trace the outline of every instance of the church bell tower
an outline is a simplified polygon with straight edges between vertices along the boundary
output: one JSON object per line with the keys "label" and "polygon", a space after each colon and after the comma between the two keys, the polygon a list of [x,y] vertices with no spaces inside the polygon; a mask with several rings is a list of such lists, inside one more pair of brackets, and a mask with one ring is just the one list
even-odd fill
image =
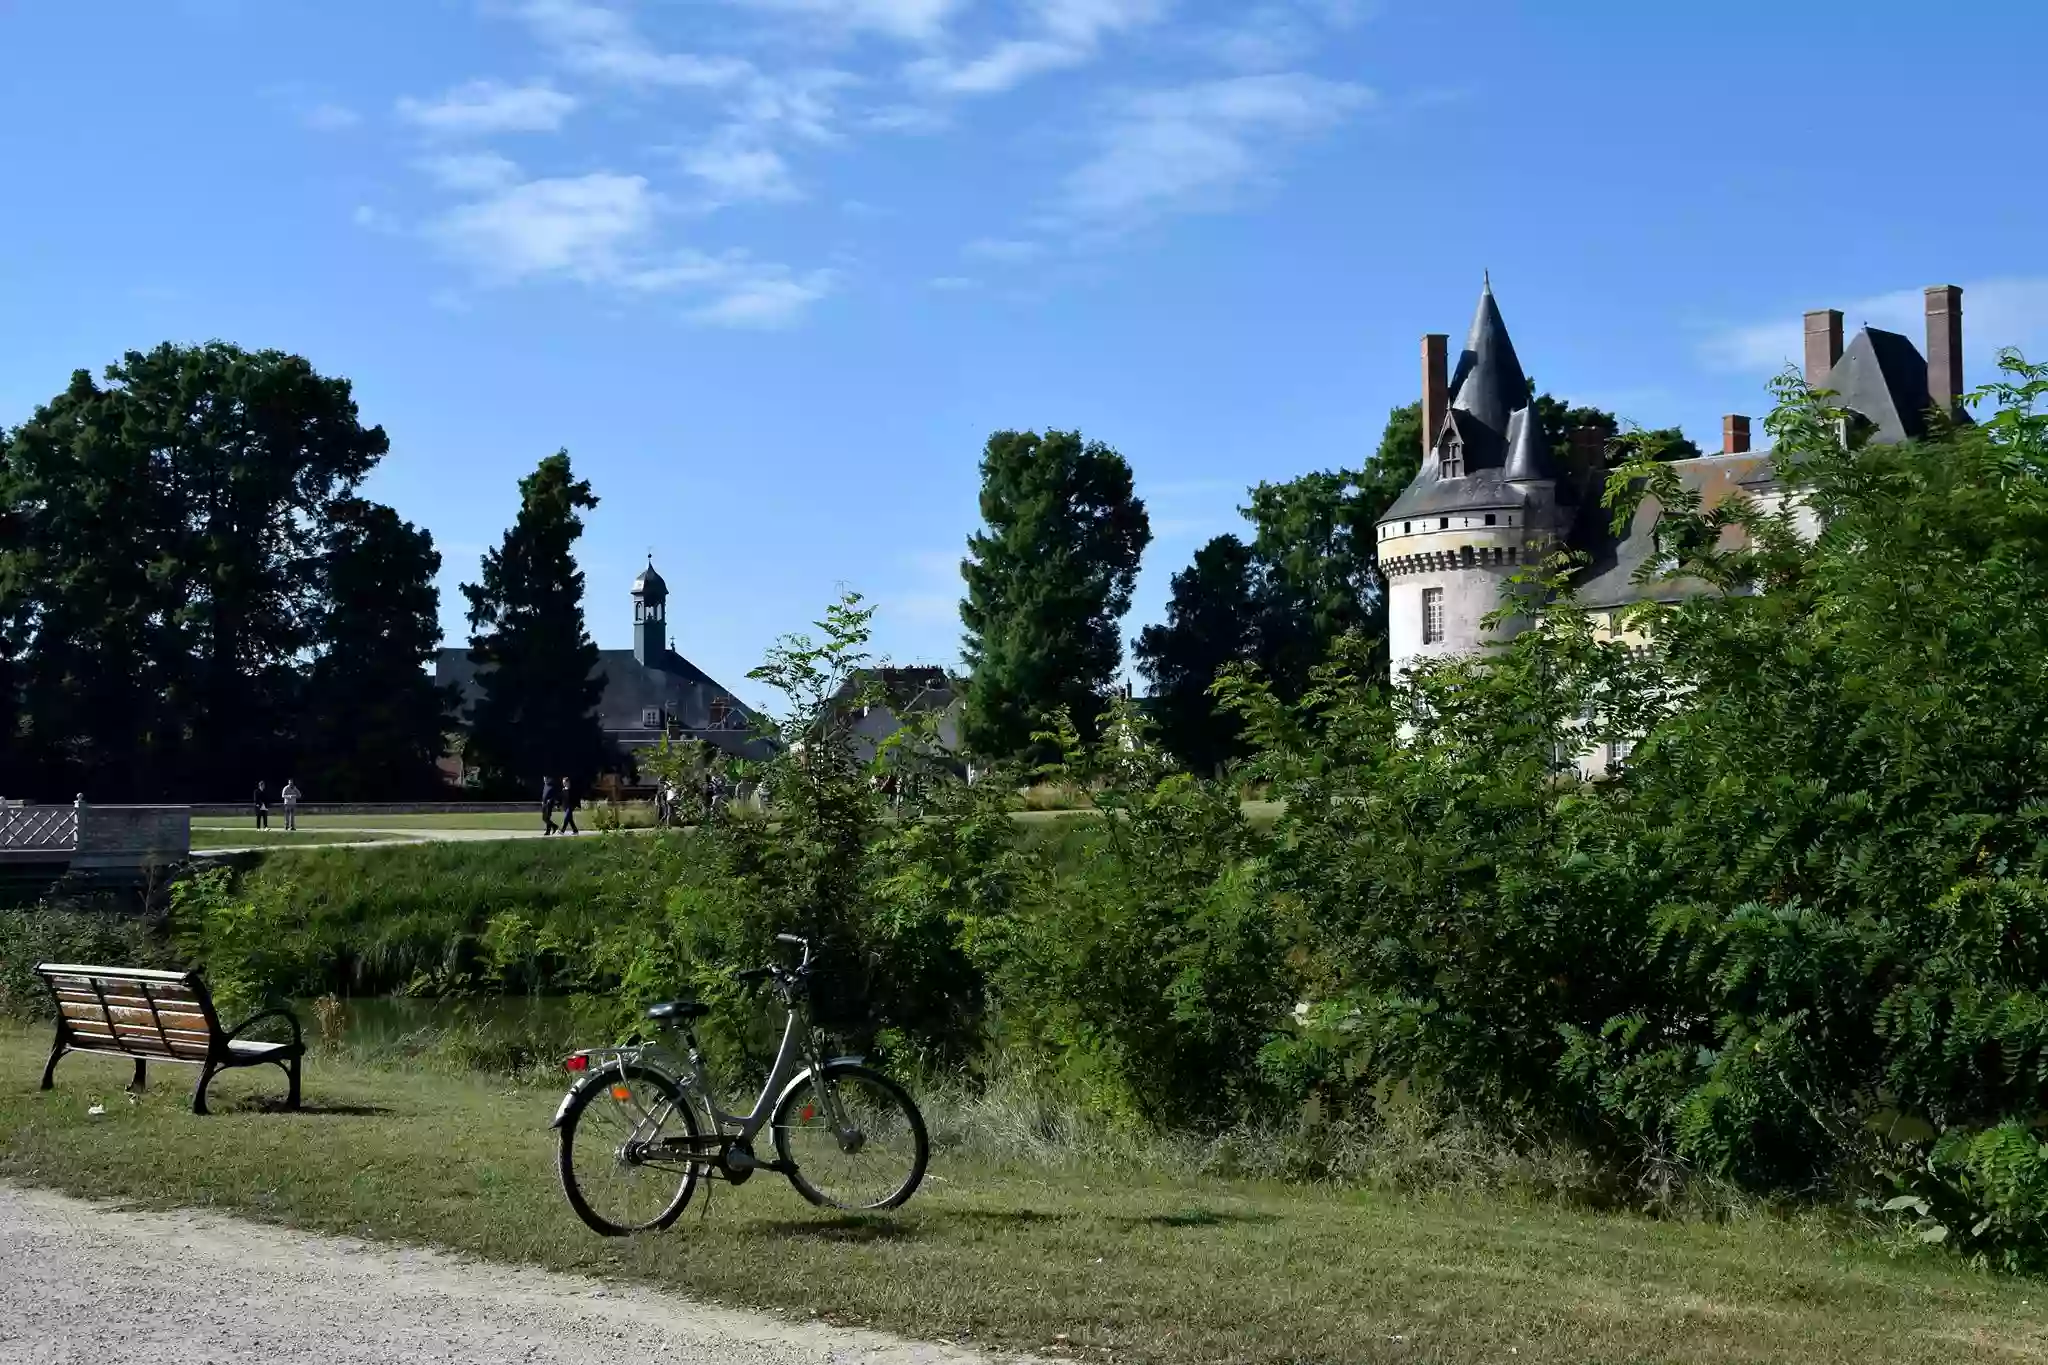
{"label": "church bell tower", "polygon": [[664,581],[653,566],[650,555],[647,566],[634,580],[631,591],[634,605],[634,656],[643,666],[660,667],[666,657],[665,616],[667,589]]}

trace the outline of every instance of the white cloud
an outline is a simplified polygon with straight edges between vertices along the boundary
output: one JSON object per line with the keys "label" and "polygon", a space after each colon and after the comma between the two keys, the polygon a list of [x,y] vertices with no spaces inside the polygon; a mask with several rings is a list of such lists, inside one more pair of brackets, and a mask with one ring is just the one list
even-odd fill
{"label": "white cloud", "polygon": [[623,268],[624,253],[651,230],[655,206],[645,178],[600,172],[572,178],[538,179],[511,185],[488,197],[459,206],[442,216],[430,230],[438,240],[489,276],[509,280],[556,274],[586,282],[615,279]]}
{"label": "white cloud", "polygon": [[830,272],[816,271],[800,277],[769,271],[755,271],[751,276],[736,278],[725,285],[714,300],[689,312],[692,320],[711,325],[744,328],[771,329],[786,326],[797,320],[810,305],[826,296],[834,280]]}
{"label": "white cloud", "polygon": [[1324,129],[1374,98],[1366,88],[1296,73],[1232,78],[1154,92],[1127,101],[1103,132],[1099,153],[1069,175],[1063,205],[1069,218],[1098,226],[1124,227],[1160,213],[1222,207],[1241,186],[1270,176],[1273,154],[1280,143]]}
{"label": "white cloud", "polygon": [[396,104],[401,118],[429,132],[446,135],[483,135],[513,132],[555,131],[577,106],[576,98],[544,84],[513,86],[490,80],[475,80],[458,87],[430,102],[403,96]]}
{"label": "white cloud", "polygon": [[396,219],[386,212],[371,205],[358,205],[353,211],[351,217],[356,226],[375,232],[384,233],[396,233],[401,229]]}
{"label": "white cloud", "polygon": [[961,276],[938,276],[927,281],[928,287],[936,290],[950,292],[966,291],[978,288],[979,282],[973,278]]}
{"label": "white cloud", "polygon": [[731,128],[683,156],[684,169],[704,182],[717,203],[789,200],[800,197],[783,157],[772,148],[759,142],[745,128]]}
{"label": "white cloud", "polygon": [[313,106],[302,115],[304,125],[315,131],[326,132],[344,131],[357,126],[362,122],[362,117],[356,110],[339,104],[322,102]]}
{"label": "white cloud", "polygon": [[1037,258],[1044,253],[1043,245],[1033,240],[982,238],[967,243],[962,249],[962,254],[970,258],[1010,264],[1020,264]]}
{"label": "white cloud", "polygon": [[805,16],[849,33],[868,32],[910,43],[931,43],[942,36],[946,21],[956,9],[963,7],[964,0],[727,0],[741,7],[764,12]]}
{"label": "white cloud", "polygon": [[732,86],[754,75],[752,64],[734,56],[663,52],[654,47],[623,12],[583,0],[525,0],[518,13],[543,41],[556,50],[565,66],[588,77],[631,85],[716,89]]}
{"label": "white cloud", "polygon": [[1164,15],[1171,0],[1028,0],[1029,33],[997,43],[982,56],[963,62],[937,55],[912,63],[907,71],[913,80],[942,93],[968,95],[1002,93],[1042,73],[1082,65],[1094,59],[1105,36],[1153,23]]}
{"label": "white cloud", "polygon": [[[1989,377],[1994,355],[2000,347],[2015,346],[2030,352],[2048,349],[2048,277],[2003,277],[1963,285],[1965,359],[1972,377]],[[1706,338],[1700,345],[1700,358],[1707,369],[1726,372],[1768,373],[1803,363],[1803,310],[1789,308],[1781,320],[1727,328]],[[1871,296],[1842,305],[1846,335],[1866,325],[1903,333],[1924,349],[1925,291],[1913,288]]]}
{"label": "white cloud", "polygon": [[492,191],[516,184],[522,178],[518,164],[499,154],[486,151],[470,153],[455,153],[425,157],[414,163],[442,188],[463,193]]}

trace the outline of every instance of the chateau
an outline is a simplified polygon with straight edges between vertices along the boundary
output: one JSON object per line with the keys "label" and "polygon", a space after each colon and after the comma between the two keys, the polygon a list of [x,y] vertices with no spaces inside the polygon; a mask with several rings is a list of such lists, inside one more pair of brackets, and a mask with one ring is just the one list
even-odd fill
{"label": "chateau", "polygon": [[[631,585],[634,630],[631,650],[601,650],[597,670],[605,685],[599,705],[599,720],[606,739],[622,753],[657,746],[662,738],[706,740],[728,754],[750,758],[764,757],[764,745],[753,735],[755,716],[727,690],[669,645],[665,630],[667,586],[650,560]],[[479,694],[476,668],[465,647],[441,648],[436,661],[436,682],[459,689],[462,716]]]}
{"label": "chateau", "polygon": [[[1595,432],[1581,433],[1568,450],[1552,450],[1538,420],[1529,386],[1488,281],[1455,369],[1448,369],[1447,336],[1431,333],[1422,339],[1423,465],[1376,526],[1378,558],[1388,591],[1390,662],[1396,679],[1422,660],[1468,651],[1515,634],[1513,620],[1488,633],[1480,623],[1501,604],[1503,585],[1518,569],[1565,547],[1588,555],[1575,585],[1581,604],[1611,630],[1617,609],[1641,600],[1673,601],[1705,591],[1705,585],[1681,580],[1634,583],[1634,572],[1653,555],[1657,503],[1646,497],[1626,531],[1617,537],[1599,500],[1605,475]],[[1944,285],[1926,289],[1926,355],[1900,334],[1864,327],[1844,349],[1841,312],[1830,309],[1806,313],[1804,370],[1808,384],[1831,392],[1876,441],[1895,442],[1923,435],[1929,411],[1938,406],[1962,422],[1961,289]],[[1770,452],[1750,449],[1750,418],[1734,413],[1724,418],[1722,453],[1672,462],[1679,479],[1709,508],[1742,493],[1769,511],[1783,506]]]}

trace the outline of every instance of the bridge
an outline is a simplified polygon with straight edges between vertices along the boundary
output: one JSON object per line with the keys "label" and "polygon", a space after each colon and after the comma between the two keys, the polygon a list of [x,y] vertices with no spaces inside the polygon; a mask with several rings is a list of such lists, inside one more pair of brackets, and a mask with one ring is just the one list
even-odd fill
{"label": "bridge", "polygon": [[190,855],[190,807],[181,805],[92,805],[81,799],[67,805],[0,804],[0,874],[10,882],[51,881],[72,873],[98,880],[126,881],[144,877],[161,868],[185,861]]}

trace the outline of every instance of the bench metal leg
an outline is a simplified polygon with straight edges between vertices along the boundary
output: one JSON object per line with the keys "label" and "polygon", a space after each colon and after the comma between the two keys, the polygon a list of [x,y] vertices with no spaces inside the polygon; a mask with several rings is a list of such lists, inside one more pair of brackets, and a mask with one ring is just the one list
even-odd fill
{"label": "bench metal leg", "polygon": [[195,1089],[192,1110],[195,1115],[205,1116],[209,1113],[206,1104],[206,1091],[210,1081],[219,1069],[212,1063],[202,1065],[200,1077]]}
{"label": "bench metal leg", "polygon": [[146,1060],[138,1056],[135,1061],[133,1079],[128,1089],[132,1093],[140,1093],[144,1088],[146,1080]]}
{"label": "bench metal leg", "polygon": [[287,1099],[287,1108],[297,1111],[301,1106],[301,1056],[294,1055],[286,1067],[289,1083]]}
{"label": "bench metal leg", "polygon": [[60,1037],[53,1045],[40,1086],[43,1091],[51,1090],[54,1084],[53,1077],[57,1062],[67,1050]]}

